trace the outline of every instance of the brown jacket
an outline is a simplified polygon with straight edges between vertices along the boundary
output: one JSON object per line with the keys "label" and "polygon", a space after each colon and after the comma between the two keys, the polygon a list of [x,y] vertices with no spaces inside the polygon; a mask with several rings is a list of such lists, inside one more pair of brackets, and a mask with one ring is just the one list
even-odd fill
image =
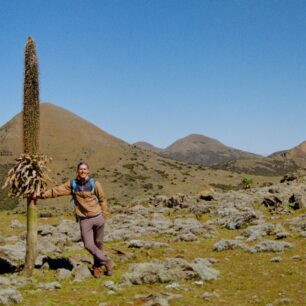
{"label": "brown jacket", "polygon": [[[107,201],[101,185],[99,182],[95,181],[94,193],[85,191],[81,192],[74,192],[75,206],[75,212],[77,216],[85,217],[94,216],[101,213],[105,218],[108,216]],[[71,181],[70,180],[65,183],[59,186],[53,188],[46,191],[41,194],[41,198],[45,199],[46,198],[53,198],[68,195],[72,195]]]}

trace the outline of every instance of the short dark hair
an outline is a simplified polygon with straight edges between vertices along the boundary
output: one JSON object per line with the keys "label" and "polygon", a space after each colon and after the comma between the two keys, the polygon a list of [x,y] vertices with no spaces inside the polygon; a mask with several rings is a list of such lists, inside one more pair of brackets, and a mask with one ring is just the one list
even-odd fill
{"label": "short dark hair", "polygon": [[89,170],[89,166],[87,162],[82,161],[78,163],[80,164],[77,165],[77,172],[79,170],[80,166],[85,165]]}

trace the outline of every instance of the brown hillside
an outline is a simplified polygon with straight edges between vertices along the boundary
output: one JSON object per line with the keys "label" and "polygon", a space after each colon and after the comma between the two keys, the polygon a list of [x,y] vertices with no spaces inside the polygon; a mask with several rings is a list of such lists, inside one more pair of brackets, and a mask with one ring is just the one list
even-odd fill
{"label": "brown hillside", "polygon": [[175,142],[164,150],[162,151],[162,155],[178,160],[186,162],[191,163],[206,165],[213,165],[235,159],[239,159],[254,158],[259,157],[259,155],[242,151],[226,146],[220,142],[215,139],[207,137],[202,135],[192,134]]}
{"label": "brown hillside", "polygon": [[219,164],[214,166],[215,169],[221,169],[238,173],[247,173],[252,175],[273,176],[282,176],[287,174],[291,172],[294,172],[299,169],[299,167],[294,160],[290,160],[285,158],[281,156],[275,156],[273,157],[268,157],[234,160]]}
{"label": "brown hillside", "polygon": [[[40,105],[40,122],[41,126],[40,139],[40,151],[45,154],[56,157],[55,163],[62,162],[68,159],[76,161],[84,158],[89,161],[96,160],[102,165],[108,165],[114,163],[118,154],[122,154],[124,150],[128,147],[127,143],[103,131],[91,123],[68,111],[60,107],[47,103]],[[0,152],[2,152],[2,156],[0,156],[0,163],[4,163],[10,161],[22,151],[22,116],[20,113],[0,129]],[[3,156],[5,152],[11,152],[12,156]],[[101,148],[106,148],[102,152]]]}
{"label": "brown hillside", "polygon": [[162,151],[162,149],[154,146],[151,144],[147,142],[141,141],[135,143],[132,145],[134,145],[140,148],[153,151],[154,152],[158,153]]}
{"label": "brown hillside", "polygon": [[273,154],[269,156],[273,158],[277,157],[279,158],[281,157],[287,160],[295,162],[298,166],[302,168],[306,168],[306,141],[303,142],[297,146],[291,149],[273,153]]}

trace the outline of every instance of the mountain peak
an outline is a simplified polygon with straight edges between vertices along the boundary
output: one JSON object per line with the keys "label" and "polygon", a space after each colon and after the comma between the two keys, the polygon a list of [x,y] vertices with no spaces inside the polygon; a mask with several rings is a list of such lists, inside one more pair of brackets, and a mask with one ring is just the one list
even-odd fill
{"label": "mountain peak", "polygon": [[220,144],[222,143],[217,140],[204,135],[198,134],[193,133],[193,134],[188,135],[178,140],[179,141],[198,142],[203,144],[214,143],[220,143]]}
{"label": "mountain peak", "polygon": [[[40,103],[40,151],[50,156],[58,156],[62,160],[68,160],[70,159],[78,161],[81,159],[91,160],[96,159],[108,161],[115,160],[115,153],[117,149],[120,152],[130,145],[125,142],[107,133],[88,121],[61,107],[51,103]],[[21,112],[0,128],[0,152],[8,152],[5,157],[0,155],[0,162],[7,162],[17,156],[23,151],[22,136],[22,112]]]}
{"label": "mountain peak", "polygon": [[238,158],[242,158],[243,159],[253,157],[257,157],[257,155],[232,148],[226,146],[219,141],[213,138],[198,134],[191,134],[187,136],[176,141],[165,149],[162,154],[171,158],[191,163],[196,163],[206,165],[214,165],[223,162]]}

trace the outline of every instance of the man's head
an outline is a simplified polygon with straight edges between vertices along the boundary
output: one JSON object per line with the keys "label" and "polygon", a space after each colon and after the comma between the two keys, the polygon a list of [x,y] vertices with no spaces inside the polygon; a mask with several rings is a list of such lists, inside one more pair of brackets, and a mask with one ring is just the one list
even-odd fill
{"label": "man's head", "polygon": [[80,162],[77,167],[77,171],[78,177],[82,180],[86,180],[89,176],[89,167],[87,163],[85,162]]}

